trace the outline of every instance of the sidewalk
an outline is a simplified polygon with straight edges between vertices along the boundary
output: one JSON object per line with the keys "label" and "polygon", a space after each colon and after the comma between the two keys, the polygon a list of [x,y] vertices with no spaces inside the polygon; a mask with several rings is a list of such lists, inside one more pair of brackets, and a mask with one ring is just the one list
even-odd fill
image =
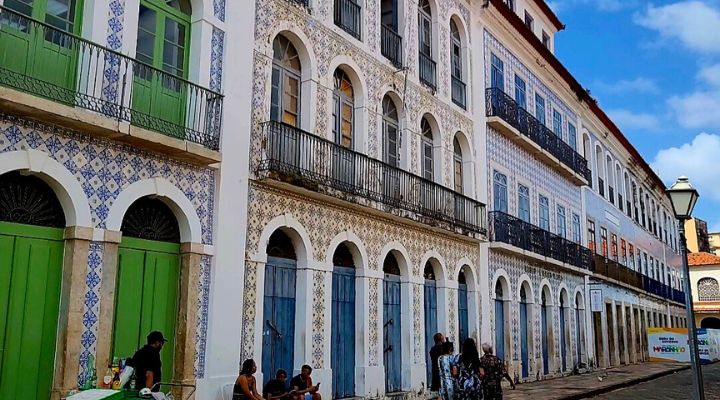
{"label": "sidewalk", "polygon": [[[517,389],[504,388],[504,400],[526,399],[530,398],[540,400],[570,400],[587,398],[628,386],[654,379],[689,368],[689,364],[651,363],[645,363],[611,368],[606,370],[600,370],[591,373],[517,385]],[[602,382],[597,377],[603,377]]]}

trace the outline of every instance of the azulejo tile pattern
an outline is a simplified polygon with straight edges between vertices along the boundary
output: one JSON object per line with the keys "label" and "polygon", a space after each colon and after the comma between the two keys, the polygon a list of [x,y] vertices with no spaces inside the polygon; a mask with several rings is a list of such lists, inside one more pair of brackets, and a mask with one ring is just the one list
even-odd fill
{"label": "azulejo tile pattern", "polygon": [[225,21],[226,15],[226,0],[213,0],[213,9],[215,17],[222,21]]}
{"label": "azulejo tile pattern", "polygon": [[225,40],[225,32],[213,26],[211,45],[210,78],[209,88],[217,92],[221,92],[222,88],[223,68],[223,64]]}
{"label": "azulejo tile pattern", "polygon": [[370,278],[369,303],[369,340],[370,344],[369,349],[369,366],[379,366],[379,336],[378,332],[379,326],[379,309],[380,305],[379,303],[380,279]]}
{"label": "azulejo tile pattern", "polygon": [[[447,265],[454,266],[465,256],[473,265],[477,265],[477,243],[471,239],[454,238],[391,221],[370,214],[357,212],[336,205],[328,204],[259,183],[251,183],[248,206],[248,234],[247,249],[250,259],[255,252],[264,253],[264,249],[260,249],[260,235],[271,220],[280,215],[289,215],[300,223],[308,234],[314,253],[311,261],[325,261],[332,240],[340,232],[349,231],[357,235],[362,242],[357,244],[366,248],[368,260],[364,260],[366,268],[379,271],[381,262],[381,251],[386,243],[395,240],[401,243],[408,252],[411,275],[419,279],[421,257],[429,250],[434,249],[444,258]],[[323,348],[326,328],[320,316],[325,314],[325,297],[329,295],[321,272],[313,276],[313,325],[312,356],[316,365],[324,365],[322,360],[327,349]],[[246,272],[245,309],[243,321],[243,350],[247,356],[253,356],[254,326],[257,317],[255,309],[257,269],[248,267]],[[377,304],[380,279],[371,279],[369,316],[370,320],[369,359],[378,359],[376,343],[379,339],[376,327],[381,315]],[[414,334],[419,347],[422,342],[422,325],[419,318],[421,301],[417,301],[415,292],[410,293],[416,301],[412,317]],[[457,272],[446,272],[446,276],[457,276]],[[413,347],[420,356],[422,351]]]}
{"label": "azulejo tile pattern", "polygon": [[202,257],[200,268],[200,276],[197,282],[197,289],[199,294],[198,298],[198,302],[196,336],[196,351],[194,368],[196,378],[200,379],[204,377],[205,363],[209,309],[212,257],[206,255]]}
{"label": "azulejo tile pattern", "polygon": [[253,358],[254,350],[255,327],[257,292],[257,282],[259,267],[259,263],[246,260],[245,265],[244,292],[242,332],[241,360]]}
{"label": "azulejo tile pattern", "polygon": [[81,338],[81,344],[82,348],[80,358],[80,366],[78,376],[79,385],[83,385],[89,377],[89,372],[87,369],[87,361],[90,355],[94,355],[96,348],[96,338],[99,312],[100,292],[102,268],[103,250],[103,244],[99,242],[91,242],[89,245],[88,258],[88,267],[85,281],[87,288],[84,300],[83,324],[84,328]]}
{"label": "azulejo tile pattern", "polygon": [[415,363],[420,363],[424,358],[424,347],[423,343],[424,327],[421,320],[421,316],[424,311],[421,307],[423,303],[424,293],[424,289],[422,285],[413,284],[413,324],[414,346],[414,355]]}
{"label": "azulejo tile pattern", "polygon": [[[106,38],[108,47],[113,50],[121,52],[123,44],[123,34],[125,11],[125,0],[111,0],[109,4],[107,33]],[[120,60],[116,55],[108,54],[105,58],[105,64],[103,72],[103,82],[101,95],[102,99],[114,104],[117,102],[117,98],[119,86],[120,70]]]}
{"label": "azulejo tile pattern", "polygon": [[[212,244],[212,231],[215,183],[213,171],[147,152],[120,143],[88,136],[80,132],[64,129],[56,126],[18,118],[10,115],[0,115],[0,153],[28,149],[42,151],[65,167],[80,183],[87,197],[94,227],[104,229],[109,210],[124,188],[135,182],[155,177],[163,177],[180,189],[190,201],[201,221],[203,244]],[[95,354],[95,344],[97,339],[99,298],[101,285],[102,243],[91,243],[89,255],[81,343],[80,372],[78,378],[81,384],[85,375],[84,370],[89,354]],[[199,315],[200,322],[207,325],[207,316]]]}

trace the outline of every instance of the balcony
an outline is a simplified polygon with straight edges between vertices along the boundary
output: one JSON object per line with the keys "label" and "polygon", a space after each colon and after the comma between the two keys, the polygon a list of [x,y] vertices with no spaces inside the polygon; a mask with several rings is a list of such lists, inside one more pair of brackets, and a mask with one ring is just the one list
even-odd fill
{"label": "balcony", "polygon": [[429,88],[432,92],[436,92],[436,62],[429,56],[420,51],[419,56],[419,73],[420,81]]}
{"label": "balcony", "polygon": [[601,255],[595,254],[592,260],[592,267],[591,269],[594,273],[602,276],[630,286],[634,288],[678,303],[685,304],[685,299],[684,292],[675,289],[659,281],[643,275],[639,272],[631,269],[613,260],[605,258]]}
{"label": "balcony", "polygon": [[395,29],[384,24],[381,24],[381,51],[382,55],[392,62],[393,65],[397,68],[402,68],[402,38],[395,30]]}
{"label": "balcony", "polygon": [[[490,241],[504,243],[525,251],[522,253],[530,258],[538,259],[555,264],[561,264],[584,270],[589,270],[591,266],[591,251],[583,246],[554,234],[527,222],[503,212],[495,211],[489,213],[490,231]],[[547,260],[542,258],[548,258],[553,260]]]}
{"label": "balcony", "polygon": [[361,7],[353,0],[334,0],[334,23],[339,27],[357,39],[361,41]]}
{"label": "balcony", "polygon": [[[465,234],[486,234],[485,205],[441,185],[309,133],[279,122],[267,122],[264,126],[265,157],[258,168],[258,173],[264,178],[270,178],[349,201],[387,211],[386,206],[403,211],[395,213],[422,223]],[[365,200],[378,203],[374,205]]]}
{"label": "balcony", "polygon": [[461,108],[466,109],[466,84],[459,78],[455,76],[451,76],[451,91],[452,101]]}
{"label": "balcony", "polygon": [[527,111],[521,107],[508,95],[498,88],[487,88],[486,93],[486,114],[488,118],[488,124],[517,143],[522,147],[542,159],[559,172],[579,185],[586,185],[592,177],[585,159],[560,138]]}
{"label": "balcony", "polygon": [[217,162],[223,103],[223,95],[124,55],[0,6],[2,30],[0,37],[0,84],[6,88],[0,90],[0,104],[6,109],[18,114],[122,141],[143,145],[154,150],[209,163]]}

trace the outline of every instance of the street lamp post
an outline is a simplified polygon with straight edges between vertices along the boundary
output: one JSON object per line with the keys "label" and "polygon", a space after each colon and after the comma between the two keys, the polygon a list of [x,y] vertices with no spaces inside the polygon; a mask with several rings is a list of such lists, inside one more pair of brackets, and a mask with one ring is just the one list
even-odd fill
{"label": "street lamp post", "polygon": [[693,188],[689,182],[687,177],[681,176],[666,192],[670,198],[675,216],[679,223],[679,229],[681,252],[685,277],[684,284],[688,333],[693,379],[693,386],[695,390],[693,398],[696,400],[705,400],[702,371],[697,343],[697,336],[694,315],[688,262],[687,247],[684,225],[685,221],[691,218],[691,214],[699,196],[697,190]]}

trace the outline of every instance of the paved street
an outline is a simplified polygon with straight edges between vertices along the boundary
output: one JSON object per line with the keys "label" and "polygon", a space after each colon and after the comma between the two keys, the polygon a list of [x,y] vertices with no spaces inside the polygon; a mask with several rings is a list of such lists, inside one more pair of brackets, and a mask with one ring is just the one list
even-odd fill
{"label": "paved street", "polygon": [[[614,400],[631,399],[646,399],[650,400],[671,399],[690,399],[691,381],[691,374],[690,370],[684,370],[658,379],[638,384],[625,389],[619,390],[595,397],[592,399],[610,399]],[[707,400],[720,400],[720,363],[716,363],[703,368],[704,374],[705,392]]]}

